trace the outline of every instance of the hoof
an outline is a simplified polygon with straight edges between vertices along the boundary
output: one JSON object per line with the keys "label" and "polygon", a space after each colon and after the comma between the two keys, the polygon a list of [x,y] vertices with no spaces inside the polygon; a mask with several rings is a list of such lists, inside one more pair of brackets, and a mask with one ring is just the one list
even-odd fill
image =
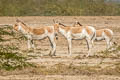
{"label": "hoof", "polygon": [[56,56],[56,54],[51,55],[54,56]]}
{"label": "hoof", "polygon": [[87,57],[87,58],[91,56],[89,55],[84,56]]}

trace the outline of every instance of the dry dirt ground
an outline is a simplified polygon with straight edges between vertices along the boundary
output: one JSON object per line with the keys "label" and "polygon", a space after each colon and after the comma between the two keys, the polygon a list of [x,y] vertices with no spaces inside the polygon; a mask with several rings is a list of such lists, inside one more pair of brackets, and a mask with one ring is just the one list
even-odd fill
{"label": "dry dirt ground", "polygon": [[[56,72],[44,72],[44,74],[40,73],[38,69],[38,75],[36,70],[34,74],[34,71],[29,74],[29,69],[27,69],[28,71],[28,73],[25,72],[25,74],[21,72],[20,73],[18,72],[15,74],[14,72],[10,74],[0,76],[0,80],[4,80],[8,79],[13,80],[56,80],[120,80],[120,67],[118,71],[118,67],[116,70],[116,65],[119,65],[120,61],[120,53],[119,51],[115,53],[107,54],[103,54],[106,48],[106,44],[105,41],[95,42],[95,45],[93,49],[92,50],[95,54],[95,56],[87,58],[88,57],[84,57],[84,55],[87,55],[87,48],[85,40],[73,40],[72,43],[72,55],[70,56],[68,55],[67,50],[67,42],[62,35],[59,35],[59,39],[57,40],[56,41],[57,46],[56,53],[56,57],[52,57],[48,56],[49,52],[51,48],[48,39],[40,40],[35,40],[35,45],[37,49],[33,52],[33,51],[27,53],[28,56],[33,56],[27,61],[33,63],[34,63],[38,65],[43,66],[52,70],[52,66],[59,65],[60,67],[60,71],[64,71],[59,73]],[[76,20],[80,22],[81,24],[85,25],[89,25],[93,26],[97,29],[107,28],[112,29],[115,35],[113,40],[119,45],[120,43],[120,16],[102,16],[98,17],[84,16],[79,17],[77,16],[65,16],[49,17],[45,17],[33,16],[31,17],[17,17],[18,18],[24,21],[26,24],[31,26],[32,27],[37,27],[45,25],[53,25],[53,19],[59,19],[63,24],[68,25],[73,25]],[[6,24],[14,24],[16,19],[16,17],[4,17],[0,17],[0,23],[1,25]],[[27,42],[25,41],[20,42],[22,43],[17,42],[16,41],[18,47],[19,45],[20,50],[26,53],[27,51]],[[75,65],[75,69],[77,70],[72,69],[70,69],[71,71],[69,72],[69,69],[67,72],[67,68],[63,68],[67,66],[71,67],[71,64],[73,68]],[[2,44],[10,44],[15,42],[14,40],[10,41],[7,42]],[[82,70],[80,71],[76,71],[78,70]],[[63,70],[61,69],[62,67],[63,69]],[[116,71],[113,70],[115,69]],[[59,68],[58,71],[59,72]]]}

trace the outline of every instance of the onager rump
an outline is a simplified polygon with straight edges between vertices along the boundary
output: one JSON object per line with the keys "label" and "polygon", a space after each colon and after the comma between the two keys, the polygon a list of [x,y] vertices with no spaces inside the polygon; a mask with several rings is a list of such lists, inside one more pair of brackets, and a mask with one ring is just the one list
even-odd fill
{"label": "onager rump", "polygon": [[27,38],[28,40],[28,49],[33,48],[35,48],[33,42],[34,39],[43,39],[47,37],[48,37],[51,44],[52,50],[51,49],[50,55],[55,55],[56,47],[55,39],[54,26],[46,26],[39,28],[32,28],[26,25],[26,24],[19,20],[16,20],[17,23],[13,26],[14,30],[22,32]]}
{"label": "onager rump", "polygon": [[107,45],[107,49],[108,49],[112,46],[112,42],[111,42],[113,38],[113,31],[109,29],[98,29],[100,30],[96,30],[96,36],[95,40],[98,41],[105,40]]}

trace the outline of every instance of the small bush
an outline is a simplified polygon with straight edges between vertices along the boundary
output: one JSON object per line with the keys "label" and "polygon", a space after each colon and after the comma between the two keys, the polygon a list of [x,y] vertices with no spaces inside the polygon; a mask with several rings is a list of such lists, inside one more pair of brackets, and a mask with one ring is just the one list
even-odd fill
{"label": "small bush", "polygon": [[[26,63],[27,58],[23,56],[23,55],[16,51],[19,49],[19,48],[15,46],[12,44],[5,45],[1,44],[0,45],[0,69],[11,70],[20,69],[30,66],[32,66],[32,64],[31,64],[27,62]],[[0,42],[3,43],[7,40],[3,39],[5,38],[1,36],[8,36],[8,39],[11,35],[11,37],[15,37],[15,33],[12,31],[12,27],[10,26],[4,27],[6,26],[0,28]]]}
{"label": "small bush", "polygon": [[1,56],[0,61],[0,67],[1,69],[10,70],[20,69],[30,66],[32,66],[32,64],[31,64],[27,62],[26,63],[26,58],[21,55],[22,54],[10,52],[2,51],[0,49],[0,58]]}

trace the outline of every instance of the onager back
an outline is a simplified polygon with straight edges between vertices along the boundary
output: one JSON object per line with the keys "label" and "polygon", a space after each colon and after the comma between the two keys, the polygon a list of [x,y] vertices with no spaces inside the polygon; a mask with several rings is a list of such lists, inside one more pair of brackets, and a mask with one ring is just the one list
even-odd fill
{"label": "onager back", "polygon": [[27,38],[28,40],[28,49],[33,48],[35,48],[33,42],[34,39],[43,39],[47,37],[48,37],[51,44],[52,50],[50,51],[50,55],[55,55],[56,48],[56,44],[54,38],[55,40],[55,37],[54,26],[43,26],[39,28],[32,28],[26,25],[26,24],[19,20],[16,20],[16,23],[13,27],[14,30],[22,32]]}

